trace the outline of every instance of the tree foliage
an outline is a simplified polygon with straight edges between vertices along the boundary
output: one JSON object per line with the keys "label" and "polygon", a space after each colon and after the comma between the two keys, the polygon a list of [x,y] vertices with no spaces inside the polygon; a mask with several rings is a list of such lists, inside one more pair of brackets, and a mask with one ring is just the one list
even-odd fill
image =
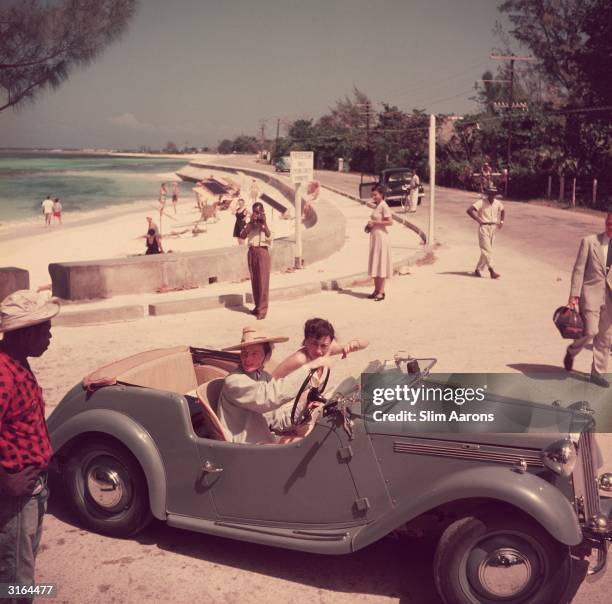
{"label": "tree foliage", "polygon": [[135,11],[136,0],[59,0],[55,3],[42,0],[20,0],[0,9],[0,111],[34,99],[37,93],[47,87],[56,88],[66,80],[74,67],[88,64],[123,33]]}
{"label": "tree foliage", "polygon": [[[596,97],[595,91],[605,87],[608,93],[611,89],[609,73],[612,66],[612,9],[609,0],[505,0],[499,7],[500,12],[507,14],[512,26],[511,35],[528,49],[537,60],[536,69],[540,77],[547,81],[568,104],[575,104]],[[605,74],[606,84],[598,77]]]}
{"label": "tree foliage", "polygon": [[234,140],[224,139],[218,144],[217,150],[219,154],[240,153],[254,153],[258,151],[259,145],[257,138],[253,136],[245,135],[238,135]]}

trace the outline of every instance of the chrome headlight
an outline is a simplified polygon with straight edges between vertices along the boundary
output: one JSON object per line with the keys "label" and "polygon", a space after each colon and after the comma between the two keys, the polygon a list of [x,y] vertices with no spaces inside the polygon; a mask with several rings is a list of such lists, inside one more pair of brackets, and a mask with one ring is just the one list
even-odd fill
{"label": "chrome headlight", "polygon": [[566,477],[571,475],[576,464],[577,456],[575,445],[569,438],[552,443],[541,451],[541,457],[542,461],[547,468],[560,475]]}
{"label": "chrome headlight", "polygon": [[604,473],[598,477],[598,485],[599,489],[609,492],[612,492],[612,473]]}

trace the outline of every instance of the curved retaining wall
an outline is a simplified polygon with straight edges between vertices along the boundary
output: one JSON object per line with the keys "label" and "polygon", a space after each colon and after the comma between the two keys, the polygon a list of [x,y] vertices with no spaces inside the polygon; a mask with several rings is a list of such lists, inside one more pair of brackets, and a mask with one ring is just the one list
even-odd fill
{"label": "curved retaining wall", "polygon": [[226,166],[222,166],[211,164],[204,164],[193,161],[188,164],[193,167],[227,172],[235,174],[242,173],[265,182],[278,190],[287,200],[291,208],[294,204],[294,189],[268,172],[260,171],[248,168],[237,168]]}
{"label": "curved retaining wall", "polygon": [[[249,277],[246,255],[247,246],[234,246],[210,250],[165,254],[93,261],[54,263],[49,265],[53,295],[68,300],[79,300],[105,298],[125,294],[154,292],[163,286],[178,288],[204,287],[212,282],[235,281]],[[330,204],[320,201],[317,205],[317,218],[303,233],[303,258],[307,264],[323,259],[342,248],[345,241],[346,226],[343,214]],[[291,238],[275,239],[271,253],[273,271],[281,271],[294,266],[294,244]]]}

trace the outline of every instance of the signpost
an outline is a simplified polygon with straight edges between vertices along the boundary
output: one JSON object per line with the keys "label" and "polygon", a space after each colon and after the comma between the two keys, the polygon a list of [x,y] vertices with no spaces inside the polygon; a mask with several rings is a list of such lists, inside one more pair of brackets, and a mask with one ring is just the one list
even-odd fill
{"label": "signpost", "polygon": [[312,151],[293,151],[290,153],[291,161],[290,174],[291,180],[295,187],[295,194],[294,198],[295,208],[295,251],[294,255],[295,261],[294,265],[296,269],[302,268],[301,217],[302,213],[301,202],[301,185],[305,185],[309,182],[313,180],[313,162],[314,156]]}
{"label": "signpost", "polygon": [[428,227],[427,242],[428,246],[432,246],[434,242],[434,214],[435,194],[436,172],[436,116],[432,114],[430,115],[429,138],[429,152],[430,192],[429,223]]}

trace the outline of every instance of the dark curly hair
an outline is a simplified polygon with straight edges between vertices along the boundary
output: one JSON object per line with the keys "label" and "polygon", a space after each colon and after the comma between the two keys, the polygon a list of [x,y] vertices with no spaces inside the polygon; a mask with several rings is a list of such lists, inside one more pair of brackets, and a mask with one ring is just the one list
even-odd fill
{"label": "dark curly hair", "polygon": [[304,341],[311,338],[317,340],[324,337],[329,336],[331,340],[335,340],[335,330],[331,323],[321,318],[313,318],[305,322],[304,329]]}

